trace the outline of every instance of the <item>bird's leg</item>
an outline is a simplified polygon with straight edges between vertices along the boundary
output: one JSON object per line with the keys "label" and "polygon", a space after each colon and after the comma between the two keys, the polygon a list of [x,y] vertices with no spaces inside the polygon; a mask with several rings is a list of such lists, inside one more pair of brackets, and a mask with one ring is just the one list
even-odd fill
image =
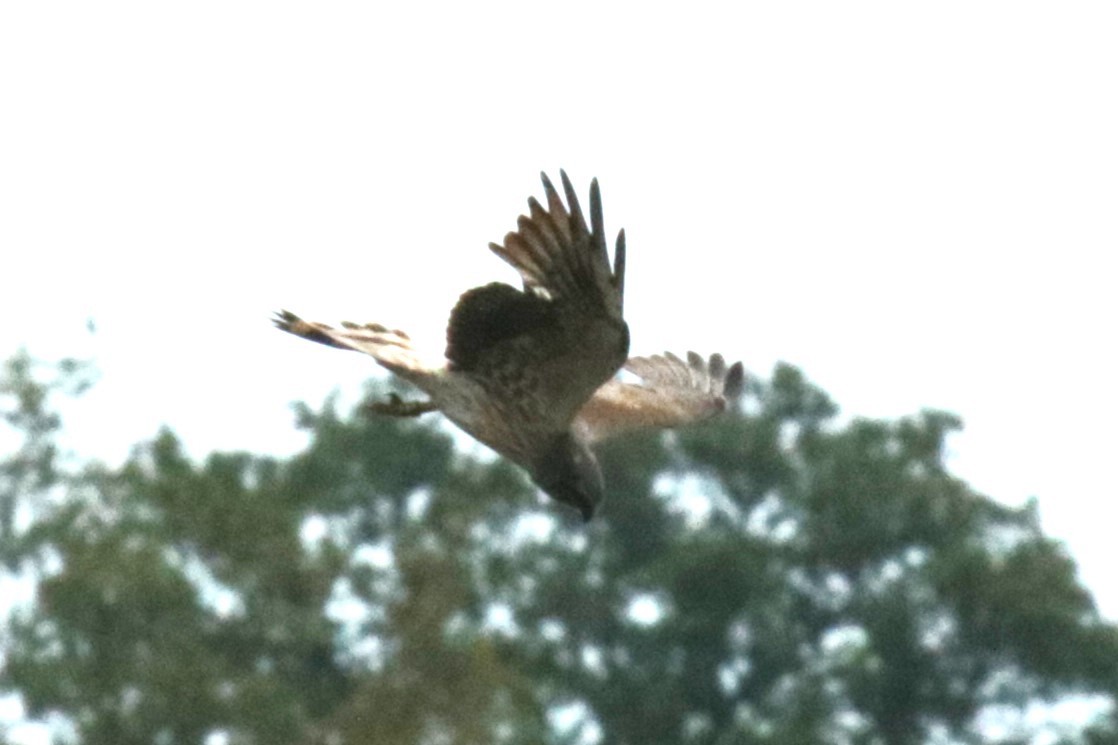
{"label": "bird's leg", "polygon": [[416,417],[429,412],[437,410],[437,406],[430,400],[424,401],[420,400],[404,401],[398,394],[390,393],[387,401],[383,401],[368,403],[365,407],[368,412],[373,414],[400,417]]}

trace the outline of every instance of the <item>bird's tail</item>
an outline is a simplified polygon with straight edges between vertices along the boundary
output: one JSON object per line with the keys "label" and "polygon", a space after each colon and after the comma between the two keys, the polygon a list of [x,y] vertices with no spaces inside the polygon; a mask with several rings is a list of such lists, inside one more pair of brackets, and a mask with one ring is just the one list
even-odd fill
{"label": "bird's tail", "polygon": [[361,324],[343,322],[340,329],[322,323],[306,321],[289,311],[284,310],[276,313],[273,321],[277,328],[305,339],[329,346],[365,353],[371,356],[382,366],[403,378],[418,384],[434,372],[431,365],[423,361],[413,347],[410,337],[402,331],[373,323]]}

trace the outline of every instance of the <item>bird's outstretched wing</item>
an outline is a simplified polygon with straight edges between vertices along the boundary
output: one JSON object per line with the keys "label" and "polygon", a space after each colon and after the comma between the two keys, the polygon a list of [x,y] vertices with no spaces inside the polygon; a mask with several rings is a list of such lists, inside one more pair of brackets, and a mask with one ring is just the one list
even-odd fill
{"label": "bird's outstretched wing", "polygon": [[629,383],[613,378],[600,387],[580,411],[575,421],[575,428],[591,443],[623,433],[641,429],[678,427],[711,417],[723,411],[742,394],[744,383],[744,370],[740,361],[728,366],[720,353],[706,359],[691,351],[685,360],[670,353],[648,357],[634,357],[625,363],[625,369],[640,378],[641,383]]}
{"label": "bird's outstretched wing", "polygon": [[470,374],[479,384],[525,411],[524,426],[552,432],[566,431],[575,414],[599,386],[614,375],[627,358],[629,335],[622,313],[625,260],[624,233],[619,234],[612,264],[606,247],[600,191],[596,180],[591,185],[589,227],[568,176],[561,172],[566,205],[546,175],[542,175],[547,207],[529,198],[529,215],[518,218],[517,230],[506,235],[503,244],[490,243],[490,248],[521,273],[524,291],[497,282],[465,292],[452,313],[448,329],[446,354],[451,370]]}
{"label": "bird's outstretched wing", "polygon": [[529,215],[519,216],[516,231],[507,234],[502,244],[490,243],[490,248],[520,273],[526,290],[547,299],[582,309],[588,314],[603,316],[618,322],[622,320],[625,263],[625,238],[623,230],[619,232],[615,248],[612,271],[606,244],[600,189],[596,178],[590,184],[590,227],[586,223],[575,191],[565,171],[560,171],[561,181],[567,201],[566,205],[546,174],[541,173],[547,204],[546,210],[534,197],[529,198]]}

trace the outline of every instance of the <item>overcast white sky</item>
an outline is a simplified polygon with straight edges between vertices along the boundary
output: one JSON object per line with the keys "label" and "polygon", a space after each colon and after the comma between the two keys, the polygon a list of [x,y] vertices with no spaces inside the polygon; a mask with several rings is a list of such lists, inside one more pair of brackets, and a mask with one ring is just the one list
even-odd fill
{"label": "overcast white sky", "polygon": [[485,246],[512,228],[542,170],[567,169],[583,195],[592,176],[601,179],[608,230],[626,227],[630,246],[626,304],[635,351],[718,350],[765,375],[778,359],[798,365],[851,415],[895,417],[933,406],[961,414],[968,426],[953,442],[955,472],[1007,504],[1037,496],[1045,527],[1068,544],[1108,616],[1118,617],[1113,536],[1115,434],[1118,406],[1113,254],[1118,243],[1118,7],[1112,3],[900,2],[689,4],[687,11],[604,3],[268,3],[202,2],[3,3],[0,11],[0,357],[24,345],[40,356],[83,355],[97,358],[104,380],[69,413],[70,442],[79,452],[115,459],[167,422],[198,455],[216,447],[289,452],[301,445],[287,402],[318,402],[337,385],[352,393],[375,368],[367,359],[311,347],[273,331],[267,316],[281,306],[321,320],[378,320],[417,331],[437,345],[456,294],[478,283],[515,277]]}

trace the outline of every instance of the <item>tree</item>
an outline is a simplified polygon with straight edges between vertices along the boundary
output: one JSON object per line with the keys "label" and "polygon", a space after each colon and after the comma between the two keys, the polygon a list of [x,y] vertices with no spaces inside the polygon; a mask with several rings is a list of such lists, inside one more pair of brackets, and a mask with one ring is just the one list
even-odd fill
{"label": "tree", "polygon": [[583,527],[548,505],[511,465],[458,451],[438,422],[386,419],[298,407],[298,421],[313,436],[306,451],[288,460],[221,452],[194,464],[169,430],[141,445],[123,467],[61,467],[51,449],[59,424],[50,399],[89,374],[75,365],[43,384],[26,357],[8,365],[2,389],[6,422],[22,436],[22,447],[3,464],[5,509],[4,548],[7,568],[36,578],[37,602],[11,613],[2,686],[21,695],[31,716],[60,713],[72,723],[74,741],[105,743],[241,743],[576,743],[597,738],[607,743],[902,743],[987,740],[979,719],[994,706],[1015,709],[1072,695],[1092,695],[1112,703],[1097,721],[1062,735],[1067,743],[1118,743],[1113,703],[1118,689],[1118,630],[1100,619],[1060,545],[1042,535],[1034,505],[1012,510],[975,493],[944,467],[944,442],[960,422],[936,411],[897,421],[835,422],[836,406],[792,367],[779,366],[769,382],[753,381],[742,411],[694,431],[622,441],[602,453],[610,495],[599,520]]}

